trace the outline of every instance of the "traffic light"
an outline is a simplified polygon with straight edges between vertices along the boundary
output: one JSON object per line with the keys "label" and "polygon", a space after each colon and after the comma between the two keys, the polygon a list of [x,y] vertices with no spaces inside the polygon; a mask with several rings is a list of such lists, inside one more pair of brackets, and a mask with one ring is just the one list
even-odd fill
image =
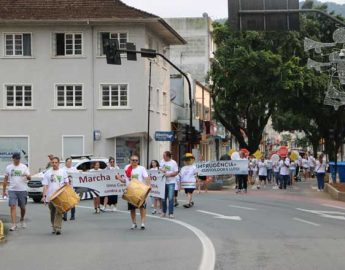
{"label": "traffic light", "polygon": [[119,44],[117,39],[107,39],[106,42],[105,46],[105,50],[107,62],[107,64],[120,65],[121,65],[121,56],[119,50]]}

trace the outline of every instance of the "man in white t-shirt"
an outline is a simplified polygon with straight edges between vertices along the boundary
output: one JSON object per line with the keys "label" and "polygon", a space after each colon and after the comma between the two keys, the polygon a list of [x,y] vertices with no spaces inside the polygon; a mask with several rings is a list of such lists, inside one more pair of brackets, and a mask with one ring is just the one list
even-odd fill
{"label": "man in white t-shirt", "polygon": [[286,189],[289,181],[290,175],[290,168],[289,170],[290,164],[290,159],[285,156],[283,156],[282,159],[279,164],[280,168],[280,189]]}
{"label": "man in white t-shirt", "polygon": [[42,200],[45,204],[49,202],[50,218],[53,230],[52,233],[57,235],[61,235],[62,224],[62,220],[63,214],[56,208],[52,202],[50,202],[50,197],[61,187],[65,185],[69,185],[69,181],[68,176],[65,170],[59,168],[60,161],[58,157],[54,157],[51,161],[52,166],[49,170],[45,172],[42,182],[43,188],[43,195]]}
{"label": "man in white t-shirt", "polygon": [[268,170],[267,168],[267,164],[264,158],[264,156],[263,155],[261,159],[258,163],[258,165],[259,173],[258,171],[259,179],[260,183],[258,183],[257,188],[259,189],[261,184],[262,185],[265,187],[266,183]]}
{"label": "man in white t-shirt", "polygon": [[163,210],[162,217],[166,217],[167,207],[167,200],[169,200],[169,218],[174,218],[174,193],[176,181],[176,177],[178,174],[178,166],[176,162],[177,161],[172,160],[172,155],[170,151],[165,151],[163,154],[163,158],[160,163],[160,169],[164,174],[166,182],[165,194],[165,198],[163,200]]}
{"label": "man in white t-shirt", "polygon": [[26,223],[25,225],[24,219],[26,211],[27,195],[27,181],[31,179],[30,174],[28,167],[20,162],[21,157],[19,153],[14,153],[12,156],[13,163],[6,167],[5,176],[3,184],[3,195],[7,196],[6,188],[9,184],[8,192],[10,212],[11,214],[12,226],[10,227],[10,231],[13,231],[17,229],[16,220],[16,206],[18,205],[21,211],[21,215],[20,222],[22,228],[26,228]]}
{"label": "man in white t-shirt", "polygon": [[[138,156],[134,155],[133,154],[130,158],[130,164],[127,165],[124,170],[125,170],[125,180],[124,180],[118,175],[117,174],[116,179],[124,183],[128,186],[131,180],[135,179],[149,186],[150,186],[150,179],[145,167],[139,165],[139,160]],[[128,209],[130,212],[132,223],[131,229],[133,230],[137,228],[136,219],[136,211],[137,207],[132,204],[128,202]],[[145,230],[146,208],[146,203],[145,203],[140,207],[141,225],[141,230]]]}

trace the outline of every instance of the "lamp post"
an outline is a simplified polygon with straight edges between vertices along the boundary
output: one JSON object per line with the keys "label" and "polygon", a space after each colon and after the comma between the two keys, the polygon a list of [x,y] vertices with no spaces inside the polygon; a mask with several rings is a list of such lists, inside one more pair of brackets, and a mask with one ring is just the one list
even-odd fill
{"label": "lamp post", "polygon": [[[109,39],[105,44],[105,50],[107,58],[107,64],[121,65],[121,53],[127,53],[127,59],[131,61],[136,61],[136,55],[139,54],[145,58],[154,58],[158,57],[158,56],[162,58],[168,63],[176,70],[187,80],[189,93],[189,128],[188,132],[191,136],[193,128],[193,112],[192,91],[192,87],[191,83],[187,74],[178,67],[162,54],[155,51],[151,49],[143,49],[143,48],[139,51],[136,50],[136,46],[132,43],[126,43],[126,49],[119,49],[119,45],[117,40],[113,39]],[[192,149],[192,144],[188,142],[188,150],[191,151]]]}

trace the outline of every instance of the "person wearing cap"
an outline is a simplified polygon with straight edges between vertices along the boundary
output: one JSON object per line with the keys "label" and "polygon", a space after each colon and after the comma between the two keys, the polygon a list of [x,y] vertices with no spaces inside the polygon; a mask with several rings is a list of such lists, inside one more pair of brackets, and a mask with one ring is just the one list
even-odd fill
{"label": "person wearing cap", "polygon": [[[5,172],[5,176],[3,184],[3,195],[9,197],[9,204],[11,216],[12,226],[10,227],[10,231],[14,231],[17,229],[16,218],[16,205],[21,209],[20,222],[22,228],[26,228],[26,225],[24,221],[26,211],[27,197],[27,190],[28,188],[27,183],[31,178],[30,173],[28,167],[20,162],[21,157],[19,152],[12,155],[12,164],[7,166]],[[8,193],[7,195],[6,188],[8,184]]]}
{"label": "person wearing cap", "polygon": [[189,208],[193,206],[194,204],[192,197],[193,193],[196,188],[196,182],[197,169],[195,165],[194,164],[195,159],[193,155],[190,153],[186,153],[185,157],[183,158],[185,166],[181,168],[180,174],[181,180],[181,187],[184,188],[186,194],[188,199],[188,203],[182,206],[186,207],[184,208]]}

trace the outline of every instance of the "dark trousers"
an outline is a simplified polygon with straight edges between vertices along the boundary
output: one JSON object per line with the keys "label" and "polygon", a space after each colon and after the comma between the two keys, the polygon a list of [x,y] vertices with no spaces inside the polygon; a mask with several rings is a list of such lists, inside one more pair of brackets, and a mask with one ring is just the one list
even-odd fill
{"label": "dark trousers", "polygon": [[323,190],[324,188],[324,181],[325,173],[317,173],[316,175],[317,179],[318,187],[319,190]]}
{"label": "dark trousers", "polygon": [[[74,218],[75,216],[75,207],[71,209],[71,218]],[[64,219],[67,219],[67,212],[65,212],[63,216]]]}
{"label": "dark trousers", "polygon": [[238,188],[241,190],[247,190],[247,181],[248,175],[238,175],[238,179],[239,183],[238,184]]}
{"label": "dark trousers", "polygon": [[268,182],[271,182],[272,178],[273,170],[272,169],[268,169],[267,172],[267,178]]}
{"label": "dark trousers", "polygon": [[288,181],[289,183],[290,176],[288,175],[280,175],[280,188],[282,189],[286,189],[287,187]]}

